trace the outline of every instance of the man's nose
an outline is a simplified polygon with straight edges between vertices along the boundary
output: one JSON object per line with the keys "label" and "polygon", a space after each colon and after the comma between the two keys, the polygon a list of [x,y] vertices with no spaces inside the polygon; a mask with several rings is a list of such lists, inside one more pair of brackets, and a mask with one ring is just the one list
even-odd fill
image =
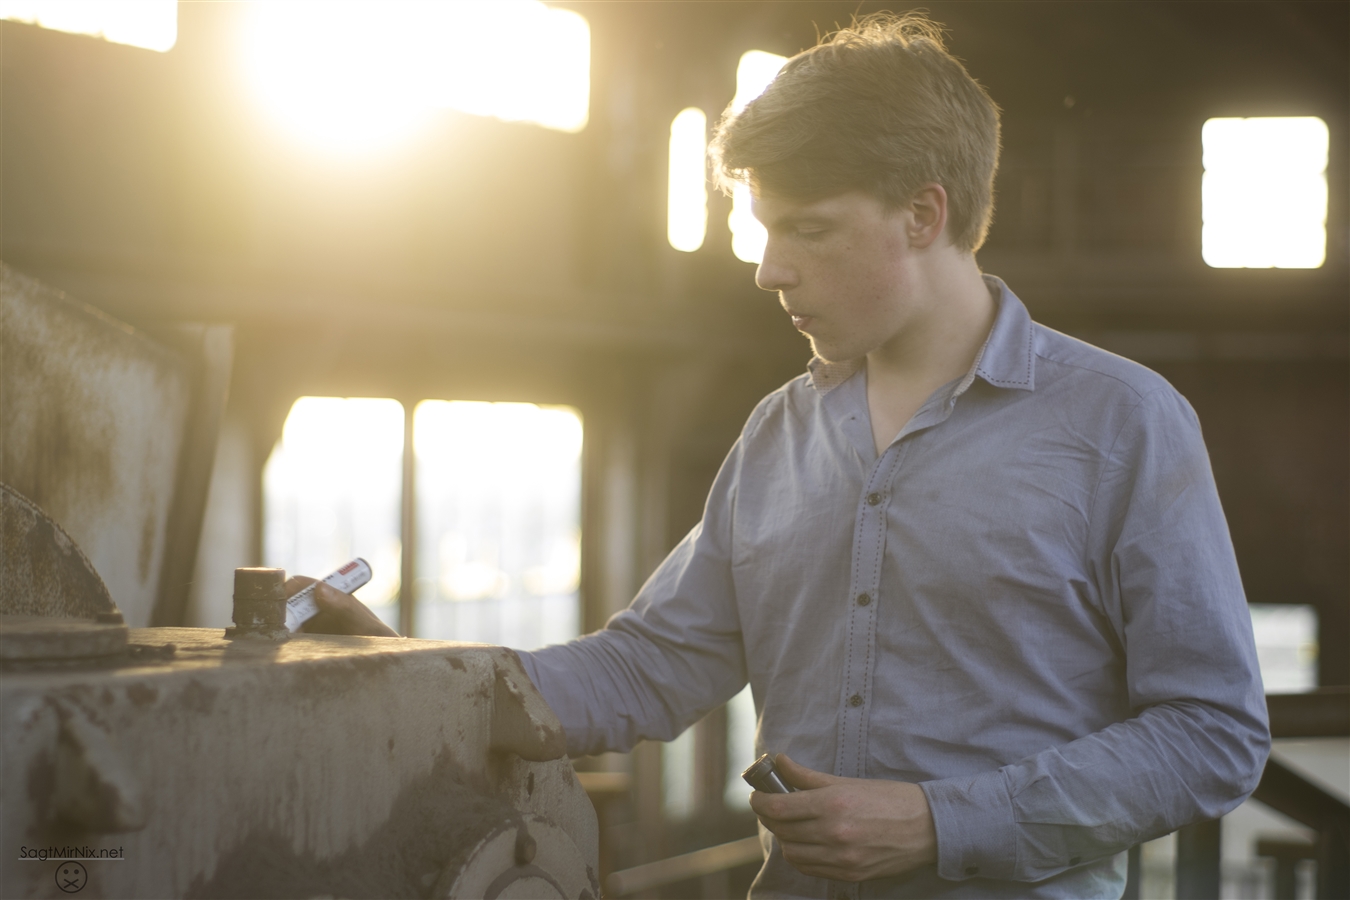
{"label": "man's nose", "polygon": [[797,280],[795,269],[789,265],[775,245],[775,241],[771,238],[766,245],[762,259],[757,270],[755,280],[758,287],[767,291],[780,291],[790,289],[796,286]]}

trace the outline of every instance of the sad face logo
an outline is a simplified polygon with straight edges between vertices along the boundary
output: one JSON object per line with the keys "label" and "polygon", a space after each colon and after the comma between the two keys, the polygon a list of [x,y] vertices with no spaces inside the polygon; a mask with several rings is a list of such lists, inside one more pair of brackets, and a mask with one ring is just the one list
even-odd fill
{"label": "sad face logo", "polygon": [[58,865],[55,875],[57,885],[63,892],[72,893],[80,891],[87,883],[87,872],[84,866],[80,863],[72,861],[64,861]]}

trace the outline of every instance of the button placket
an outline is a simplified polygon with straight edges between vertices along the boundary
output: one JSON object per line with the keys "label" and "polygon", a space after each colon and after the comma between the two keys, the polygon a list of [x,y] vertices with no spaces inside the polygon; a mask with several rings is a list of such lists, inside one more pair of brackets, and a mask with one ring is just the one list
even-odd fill
{"label": "button placket", "polygon": [[849,604],[845,656],[836,758],[836,774],[845,777],[865,777],[867,765],[867,734],[876,641],[876,614],[887,535],[887,509],[891,483],[908,446],[907,442],[896,442],[889,447],[875,463],[864,486],[856,514]]}
{"label": "button placket", "polygon": [[827,892],[827,896],[833,900],[857,900],[860,893],[859,885],[846,882],[831,881],[831,889]]}

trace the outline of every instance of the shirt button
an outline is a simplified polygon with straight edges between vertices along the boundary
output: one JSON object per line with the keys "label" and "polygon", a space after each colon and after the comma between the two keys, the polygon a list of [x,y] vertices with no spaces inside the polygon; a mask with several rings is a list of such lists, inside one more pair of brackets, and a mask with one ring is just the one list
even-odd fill
{"label": "shirt button", "polygon": [[868,606],[871,602],[871,596],[867,593],[861,593],[856,599],[857,604],[862,607]]}
{"label": "shirt button", "polygon": [[875,506],[879,504],[882,499],[882,495],[877,492],[871,492],[866,497],[866,501],[868,505]]}
{"label": "shirt button", "polygon": [[854,694],[849,699],[849,705],[856,708],[863,704],[863,697],[859,694]]}

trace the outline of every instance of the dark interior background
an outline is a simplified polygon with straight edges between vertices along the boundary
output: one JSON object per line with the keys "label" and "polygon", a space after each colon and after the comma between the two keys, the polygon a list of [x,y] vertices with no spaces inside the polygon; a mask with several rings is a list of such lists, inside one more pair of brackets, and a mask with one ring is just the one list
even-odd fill
{"label": "dark interior background", "polygon": [[[319,159],[279,137],[243,88],[233,44],[242,4],[181,3],[178,44],[165,55],[15,23],[0,24],[3,116],[0,157],[0,256],[10,265],[135,325],[225,321],[237,327],[230,414],[246,425],[259,473],[293,399],[304,394],[498,400],[574,404],[586,421],[584,627],[599,627],[697,518],[716,468],[757,399],[804,369],[808,347],[730,249],[726,198],[713,196],[706,245],[686,255],[665,243],[666,146],[671,118],[691,104],[715,117],[733,95],[737,58],[750,48],[792,55],[855,13],[914,4],[805,2],[571,3],[592,28],[590,124],[577,135],[446,112],[424,133],[376,161]],[[978,258],[985,270],[1005,278],[1041,322],[1144,362],[1173,381],[1200,413],[1250,602],[1315,604],[1321,620],[1320,683],[1350,684],[1348,410],[1350,231],[1347,227],[1348,4],[1341,2],[932,2],[923,5],[951,30],[951,46],[1004,109],[1004,147],[994,228]],[[1211,270],[1200,258],[1200,127],[1210,116],[1319,115],[1331,129],[1328,260],[1317,270]],[[648,826],[634,861],[698,841]],[[509,39],[509,22],[479,22],[456,40]],[[712,804],[720,789],[714,759],[700,777]]]}

